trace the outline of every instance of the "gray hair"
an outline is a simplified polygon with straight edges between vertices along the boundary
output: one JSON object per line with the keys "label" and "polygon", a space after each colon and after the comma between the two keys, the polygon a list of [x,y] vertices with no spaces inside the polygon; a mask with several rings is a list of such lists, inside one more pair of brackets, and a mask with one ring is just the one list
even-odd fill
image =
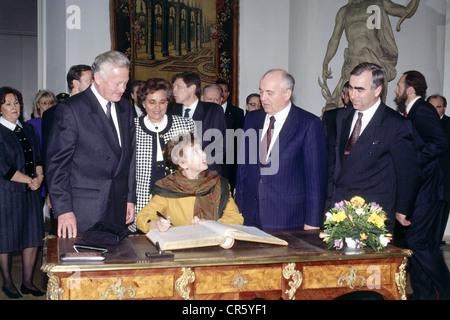
{"label": "gray hair", "polygon": [[210,84],[203,88],[203,94],[205,94],[206,90],[209,89],[215,89],[219,90],[219,91],[221,95],[223,94],[223,90],[221,86],[217,84]]}
{"label": "gray hair", "polygon": [[121,68],[125,68],[130,69],[130,61],[123,53],[116,51],[109,51],[104,53],[103,53],[96,57],[94,62],[92,66],[92,70],[93,74],[98,73],[103,76],[105,72],[105,68],[107,65],[111,65],[115,67]]}
{"label": "gray hair", "polygon": [[263,78],[267,75],[271,73],[279,72],[281,73],[282,81],[280,85],[281,88],[284,92],[289,89],[293,92],[294,92],[295,84],[295,78],[290,74],[286,71],[281,69],[271,69],[264,74]]}

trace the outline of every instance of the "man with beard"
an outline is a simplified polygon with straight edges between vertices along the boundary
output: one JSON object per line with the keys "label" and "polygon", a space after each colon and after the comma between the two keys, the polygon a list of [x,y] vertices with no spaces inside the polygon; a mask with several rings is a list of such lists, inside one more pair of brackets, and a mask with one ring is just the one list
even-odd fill
{"label": "man with beard", "polygon": [[441,159],[448,145],[445,133],[437,112],[433,106],[424,100],[426,96],[427,84],[424,76],[419,71],[409,71],[404,73],[398,82],[395,92],[399,112],[403,114],[413,123],[413,144],[417,154],[417,161],[420,168],[420,181],[419,188],[414,205],[413,213],[409,216],[400,216],[399,221],[406,227],[405,238],[407,247],[413,251],[413,255],[410,261],[410,274],[413,291],[411,299],[436,300],[436,289],[439,294],[439,299],[450,299],[450,275],[439,247],[440,241],[440,232],[445,208],[444,177]]}

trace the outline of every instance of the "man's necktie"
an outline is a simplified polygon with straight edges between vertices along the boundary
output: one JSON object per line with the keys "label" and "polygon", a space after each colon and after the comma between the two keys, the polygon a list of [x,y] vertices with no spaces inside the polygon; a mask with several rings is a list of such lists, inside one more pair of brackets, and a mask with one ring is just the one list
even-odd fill
{"label": "man's necktie", "polygon": [[271,116],[270,119],[269,125],[265,135],[261,143],[260,147],[261,159],[260,159],[262,164],[265,165],[267,160],[267,156],[268,156],[272,138],[273,134],[274,126],[275,121],[276,121],[274,116]]}
{"label": "man's necktie", "polygon": [[358,118],[350,138],[348,142],[347,147],[345,151],[345,157],[346,159],[348,155],[358,139],[360,135],[361,131],[361,127],[362,121],[361,121],[363,114],[364,113],[359,112],[358,114]]}
{"label": "man's necktie", "polygon": [[111,102],[108,102],[106,106],[106,115],[111,125],[116,138],[118,141],[118,135],[117,130],[114,123],[113,118],[112,120],[111,107],[112,106]]}
{"label": "man's necktie", "polygon": [[191,117],[190,116],[189,114],[190,110],[188,107],[185,111],[184,117],[187,118]]}
{"label": "man's necktie", "polygon": [[268,126],[267,135],[267,153],[269,150],[272,138],[273,131],[274,129],[275,118],[276,117],[272,116],[270,118],[269,128]]}

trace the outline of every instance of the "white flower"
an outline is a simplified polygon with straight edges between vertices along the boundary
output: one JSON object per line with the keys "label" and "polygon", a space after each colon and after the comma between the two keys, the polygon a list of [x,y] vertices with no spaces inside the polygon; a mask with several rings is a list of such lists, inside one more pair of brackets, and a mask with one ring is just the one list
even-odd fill
{"label": "white flower", "polygon": [[360,215],[364,213],[364,209],[360,208],[358,208],[354,211],[358,214],[356,215]]}
{"label": "white flower", "polygon": [[332,218],[332,214],[329,212],[328,212],[324,215],[326,216],[326,220],[331,220]]}
{"label": "white flower", "polygon": [[384,235],[380,235],[379,240],[380,240],[380,244],[384,247],[386,247],[388,244],[390,240],[389,238]]}

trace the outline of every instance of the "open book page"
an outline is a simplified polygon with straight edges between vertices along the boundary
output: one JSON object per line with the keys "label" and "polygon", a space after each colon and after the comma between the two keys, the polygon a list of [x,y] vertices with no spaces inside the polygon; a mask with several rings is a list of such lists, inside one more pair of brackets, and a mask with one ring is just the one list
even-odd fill
{"label": "open book page", "polygon": [[171,250],[191,248],[208,246],[219,245],[223,243],[226,239],[226,236],[216,233],[215,231],[204,225],[198,225],[196,226],[186,226],[174,227],[165,232],[163,232],[152,230],[148,232],[146,236],[155,244],[158,242],[162,250]]}
{"label": "open book page", "polygon": [[271,235],[254,227],[223,224],[216,221],[208,220],[201,225],[195,226],[188,226],[174,227],[165,232],[161,232],[153,230],[147,233],[147,237],[155,244],[158,242],[162,250],[170,250],[219,245],[224,248],[228,248],[232,247],[234,243],[234,239],[239,240],[265,243],[281,245],[288,245],[287,242]]}
{"label": "open book page", "polygon": [[233,238],[237,240],[249,241],[265,243],[283,245],[289,245],[286,241],[271,235],[255,227],[236,225],[227,225],[229,229],[227,230],[226,235]]}

